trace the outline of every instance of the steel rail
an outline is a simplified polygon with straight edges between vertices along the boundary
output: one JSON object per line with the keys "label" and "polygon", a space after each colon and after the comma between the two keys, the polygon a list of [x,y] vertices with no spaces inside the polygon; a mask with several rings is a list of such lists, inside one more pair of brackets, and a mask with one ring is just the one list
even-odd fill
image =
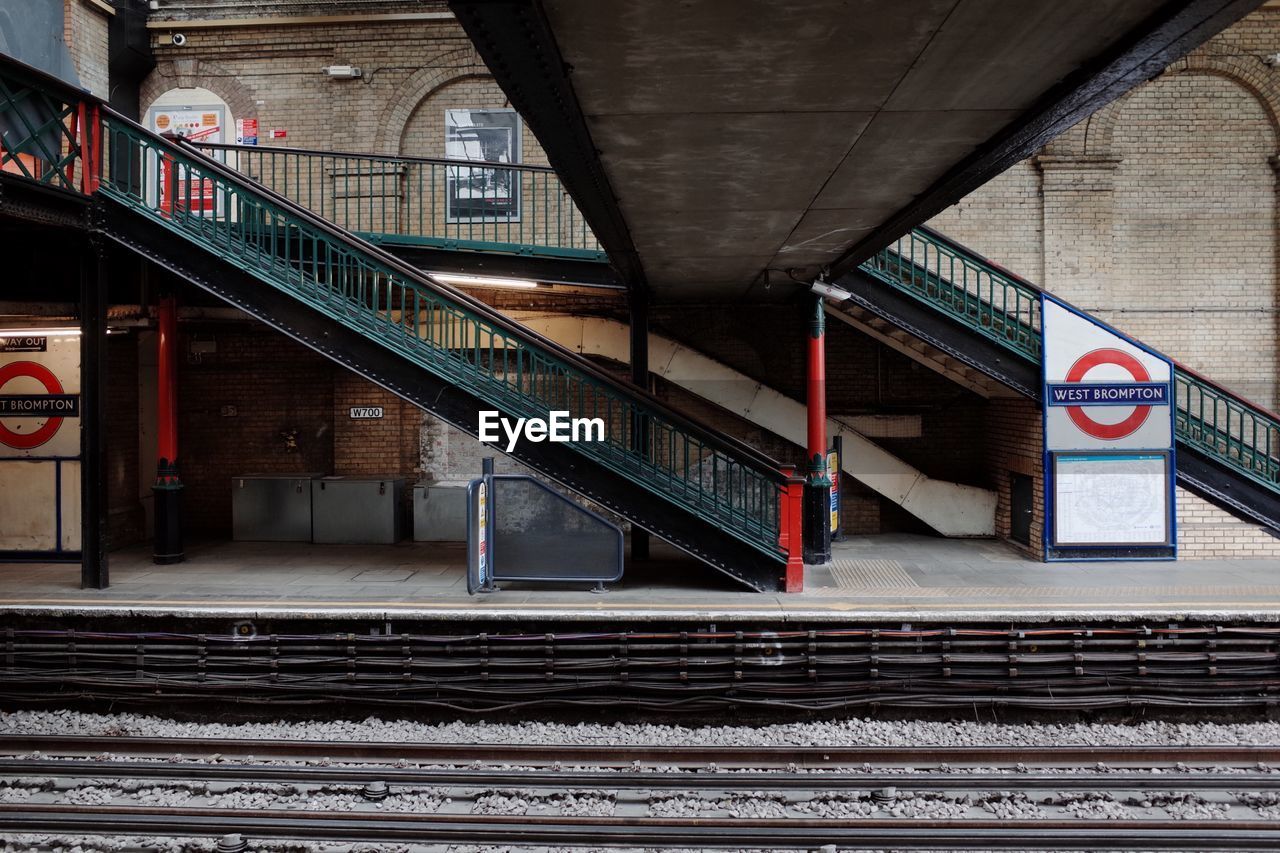
{"label": "steel rail", "polygon": [[883,773],[778,772],[772,767],[761,772],[664,772],[556,770],[452,769],[376,766],[278,765],[238,763],[146,762],[26,759],[0,761],[0,777],[36,777],[127,780],[149,779],[273,783],[343,783],[358,786],[374,782],[417,787],[459,787],[471,789],[632,790],[760,790],[842,791],[893,788],[916,791],[953,790],[979,791],[1044,789],[1053,790],[1241,790],[1256,791],[1280,789],[1280,773],[1173,772],[1028,773],[959,773],[936,771],[917,773]]}
{"label": "steel rail", "polygon": [[315,759],[452,764],[468,764],[476,761],[524,766],[580,765],[606,767],[648,766],[740,768],[811,768],[860,767],[864,764],[925,767],[942,765],[974,766],[1078,767],[1101,763],[1109,767],[1169,766],[1175,763],[1245,767],[1260,764],[1280,766],[1280,744],[1257,745],[1067,746],[1046,747],[964,746],[930,747],[846,746],[754,746],[732,747],[588,744],[563,745],[361,742],[216,738],[13,735],[0,735],[0,755],[124,756],[170,758],[179,754],[191,758],[214,755],[258,759]]}
{"label": "steel rail", "polygon": [[1274,849],[1280,842],[1280,823],[1267,821],[1113,820],[955,820],[909,819],[825,820],[808,819],[552,817],[473,815],[442,815],[266,810],[244,813],[223,809],[49,805],[0,805],[0,828],[12,832],[205,836],[238,833],[246,839],[305,839],[380,842],[465,842],[489,844],[590,844],[597,847],[633,845],[810,849],[829,844],[868,846],[1042,850],[1080,849],[1249,850]]}

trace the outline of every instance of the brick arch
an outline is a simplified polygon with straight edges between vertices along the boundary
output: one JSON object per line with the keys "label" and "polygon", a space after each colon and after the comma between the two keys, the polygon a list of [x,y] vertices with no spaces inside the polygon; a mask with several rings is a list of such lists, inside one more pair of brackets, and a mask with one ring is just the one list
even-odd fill
{"label": "brick arch", "polygon": [[[1196,53],[1175,62],[1152,82],[1179,75],[1195,75],[1214,76],[1228,80],[1252,95],[1265,112],[1272,129],[1273,141],[1280,146],[1280,87],[1274,82],[1272,72],[1261,65],[1255,56],[1244,54],[1202,54]],[[1135,88],[1089,117],[1084,135],[1084,147],[1081,153],[1099,156],[1112,156],[1114,131],[1127,102]]]}
{"label": "brick arch", "polygon": [[407,125],[414,112],[422,102],[443,87],[455,82],[470,78],[491,76],[473,47],[467,47],[448,52],[435,59],[432,66],[422,68],[412,74],[399,89],[399,96],[388,104],[379,120],[375,146],[376,152],[384,154],[398,154],[402,136]]}
{"label": "brick arch", "polygon": [[[182,59],[161,61],[143,83],[140,93],[141,115],[145,116],[152,103],[162,94],[175,88],[199,87],[209,90],[225,101],[233,116],[238,119],[257,117],[257,96],[254,90],[234,76],[233,72],[217,63],[199,59]],[[226,139],[234,137],[232,132]]]}

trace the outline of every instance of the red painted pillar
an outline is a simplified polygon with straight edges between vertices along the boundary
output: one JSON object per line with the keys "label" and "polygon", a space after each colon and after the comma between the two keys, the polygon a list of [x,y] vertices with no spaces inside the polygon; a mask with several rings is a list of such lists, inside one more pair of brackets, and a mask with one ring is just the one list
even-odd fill
{"label": "red painted pillar", "polygon": [[831,483],[827,471],[825,336],[825,318],[823,297],[813,293],[808,328],[807,410],[808,421],[806,457],[808,468],[805,487],[804,510],[804,560],[810,564],[822,564],[830,560],[830,495]]}
{"label": "red painted pillar", "polygon": [[178,459],[177,398],[177,310],[175,298],[170,295],[160,299],[158,307],[157,452],[157,475],[153,491],[155,498],[155,520],[153,561],[158,564],[169,564],[183,561],[185,557],[181,529],[181,495],[183,487],[179,476]]}

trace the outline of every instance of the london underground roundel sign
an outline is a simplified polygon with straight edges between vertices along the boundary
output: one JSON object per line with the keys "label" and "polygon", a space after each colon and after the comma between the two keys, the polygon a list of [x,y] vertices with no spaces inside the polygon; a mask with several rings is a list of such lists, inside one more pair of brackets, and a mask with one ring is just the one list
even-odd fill
{"label": "london underground roundel sign", "polygon": [[1047,451],[1144,449],[1163,450],[1172,446],[1172,365],[1168,359],[1115,332],[1103,324],[1045,297],[1042,319],[1044,332],[1043,364],[1045,437]]}
{"label": "london underground roundel sign", "polygon": [[[1091,417],[1086,406],[1081,405],[1065,407],[1070,419],[1085,434],[1103,440],[1116,440],[1130,435],[1140,428],[1150,415],[1151,405],[1164,400],[1154,400],[1149,404],[1135,404],[1128,416],[1115,423],[1100,422]],[[1149,383],[1152,379],[1143,364],[1130,354],[1116,349],[1104,348],[1089,352],[1074,362],[1065,377],[1066,383],[1082,383],[1093,368],[1105,365],[1115,365],[1130,375],[1135,383]],[[1139,392],[1132,391],[1125,397],[1116,399],[1136,399]]]}
{"label": "london underground roundel sign", "polygon": [[[29,361],[15,361],[0,366],[0,394],[4,393],[6,385],[13,380],[23,377],[34,379],[43,385],[48,395],[63,396],[63,387],[52,371],[44,365]],[[0,419],[0,444],[19,450],[26,450],[41,446],[53,438],[63,424],[63,416],[49,416],[43,424],[31,432],[18,432],[11,429]]]}

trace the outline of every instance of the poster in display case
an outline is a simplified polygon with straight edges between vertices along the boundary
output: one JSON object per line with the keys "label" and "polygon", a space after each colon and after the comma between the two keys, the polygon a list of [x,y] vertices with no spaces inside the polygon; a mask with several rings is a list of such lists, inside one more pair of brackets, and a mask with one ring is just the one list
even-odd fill
{"label": "poster in display case", "polygon": [[[446,215],[449,222],[513,222],[520,220],[520,170],[497,168],[491,165],[473,167],[449,165],[447,177]],[[488,164],[519,164],[521,160],[520,143],[520,118],[514,110],[498,109],[481,110],[469,109],[446,109],[446,129],[445,152],[448,159],[483,161]]]}

